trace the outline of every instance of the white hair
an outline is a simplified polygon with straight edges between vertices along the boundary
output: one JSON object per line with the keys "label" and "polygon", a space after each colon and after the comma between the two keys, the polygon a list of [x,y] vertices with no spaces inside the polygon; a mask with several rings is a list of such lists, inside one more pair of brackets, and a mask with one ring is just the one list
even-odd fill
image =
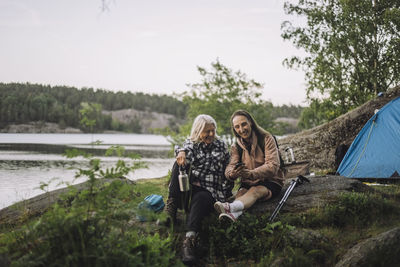
{"label": "white hair", "polygon": [[[217,124],[214,118],[213,118],[209,115],[203,114],[199,114],[194,120],[192,127],[190,136],[190,140],[194,142],[200,142],[200,135],[203,131],[206,125],[210,125],[210,124],[214,125],[215,129],[216,132],[217,128]],[[217,134],[216,137],[218,137]]]}

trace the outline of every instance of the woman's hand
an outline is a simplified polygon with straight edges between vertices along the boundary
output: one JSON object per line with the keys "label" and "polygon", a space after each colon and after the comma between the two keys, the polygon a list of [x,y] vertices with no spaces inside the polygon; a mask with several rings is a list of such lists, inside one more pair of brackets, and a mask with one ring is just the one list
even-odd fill
{"label": "woman's hand", "polygon": [[233,169],[230,175],[230,177],[232,180],[236,180],[237,178],[241,176],[241,171],[246,167],[243,165],[241,165]]}
{"label": "woman's hand", "polygon": [[253,177],[252,174],[249,169],[245,168],[243,168],[240,173],[240,177],[242,177],[242,179],[248,180],[252,180]]}
{"label": "woman's hand", "polygon": [[241,171],[240,176],[242,179],[241,178],[241,182],[247,184],[251,186],[256,184],[262,180],[258,179],[254,179],[253,175],[249,169],[245,168]]}
{"label": "woman's hand", "polygon": [[184,166],[186,162],[186,155],[185,151],[180,151],[176,157],[176,161],[179,166]]}

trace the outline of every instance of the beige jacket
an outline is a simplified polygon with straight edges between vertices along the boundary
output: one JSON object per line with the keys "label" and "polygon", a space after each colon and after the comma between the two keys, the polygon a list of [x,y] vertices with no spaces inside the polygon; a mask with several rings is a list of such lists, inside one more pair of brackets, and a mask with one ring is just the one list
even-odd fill
{"label": "beige jacket", "polygon": [[[269,134],[265,136],[265,146],[264,148],[265,154],[257,144],[257,138],[254,132],[252,134],[252,139],[251,152],[249,153],[245,146],[240,137],[237,141],[239,145],[243,150],[242,157],[242,161],[245,165],[251,172],[255,179],[268,180],[276,183],[283,187],[284,174],[280,167],[279,153],[273,136]],[[231,156],[230,161],[225,171],[225,176],[229,179],[231,179],[231,174],[235,166],[235,164],[239,162],[239,153],[235,143],[231,147]]]}

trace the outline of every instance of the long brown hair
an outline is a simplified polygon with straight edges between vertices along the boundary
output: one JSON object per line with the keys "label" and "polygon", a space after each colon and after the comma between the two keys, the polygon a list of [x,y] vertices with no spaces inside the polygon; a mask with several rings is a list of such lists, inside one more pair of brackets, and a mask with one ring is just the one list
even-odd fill
{"label": "long brown hair", "polygon": [[242,116],[246,117],[251,124],[251,128],[253,132],[254,131],[258,139],[264,140],[265,136],[269,134],[267,131],[257,124],[257,123],[253,117],[250,113],[244,110],[236,110],[232,115],[230,120],[231,122],[231,128],[233,133],[236,138],[240,138],[239,134],[235,131],[233,124],[233,121],[234,117],[238,116]]}

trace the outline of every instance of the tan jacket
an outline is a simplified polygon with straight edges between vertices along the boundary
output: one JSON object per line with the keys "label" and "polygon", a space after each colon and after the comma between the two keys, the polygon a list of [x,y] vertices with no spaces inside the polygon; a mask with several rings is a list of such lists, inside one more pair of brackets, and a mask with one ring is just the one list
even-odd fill
{"label": "tan jacket", "polygon": [[[265,157],[262,150],[257,144],[257,138],[254,132],[252,134],[252,142],[250,155],[240,137],[237,141],[239,145],[243,150],[242,157],[242,161],[245,165],[251,172],[255,179],[268,180],[276,183],[283,187],[284,174],[280,167],[279,153],[273,136],[269,134],[265,136]],[[229,179],[231,179],[231,173],[235,166],[235,164],[239,162],[239,153],[237,148],[234,143],[231,147],[231,156],[230,161],[225,171],[225,176]]]}

